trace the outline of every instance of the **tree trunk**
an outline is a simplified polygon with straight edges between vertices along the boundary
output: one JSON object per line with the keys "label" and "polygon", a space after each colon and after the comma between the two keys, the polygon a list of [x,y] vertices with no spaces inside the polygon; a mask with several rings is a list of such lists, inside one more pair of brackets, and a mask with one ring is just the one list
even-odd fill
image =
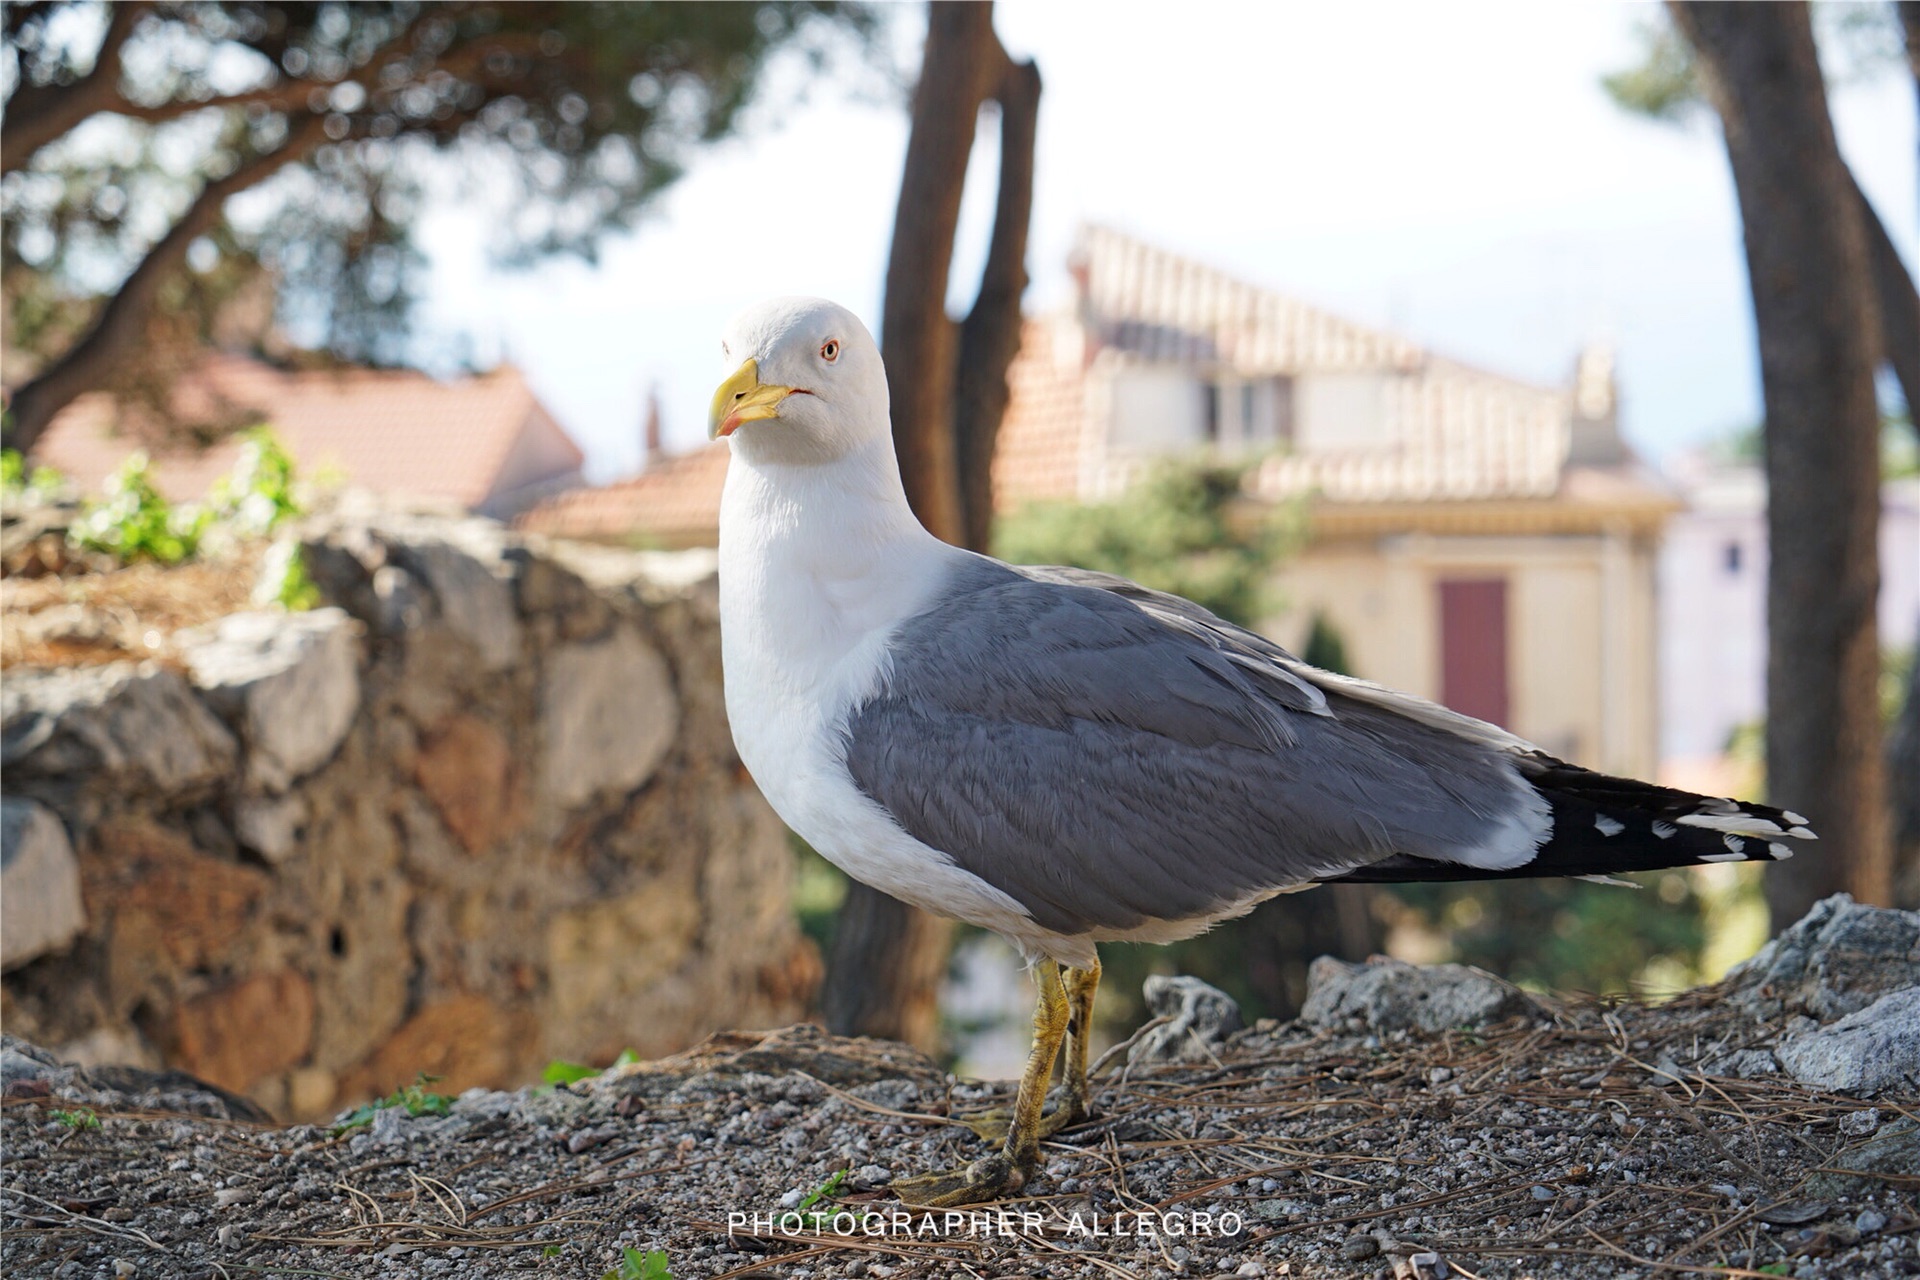
{"label": "tree trunk", "polygon": [[[1033,64],[1013,65],[992,30],[992,4],[936,0],[932,5],[888,267],[882,345],[887,367],[895,443],[907,496],[923,525],[949,542],[984,550],[991,516],[990,466],[993,444],[1007,401],[1006,373],[1018,347],[1040,81]],[[821,996],[822,1014],[833,1032],[900,1038],[930,1051],[938,1048],[937,989],[945,970],[952,926],[855,882],[841,911]],[[981,107],[991,95],[1001,104],[1002,156],[996,219],[979,296],[960,332],[945,311],[950,268],[966,172]]]}
{"label": "tree trunk", "polygon": [[913,100],[911,129],[887,272],[881,347],[886,359],[895,443],[907,495],[920,521],[939,537],[959,544],[965,536],[952,417],[957,338],[945,305],[961,199],[979,111],[1005,57],[993,32],[991,4],[936,0],[930,6],[922,75]]}
{"label": "tree trunk", "polygon": [[152,247],[117,291],[108,299],[91,329],[64,354],[12,393],[9,446],[29,454],[56,414],[77,396],[100,387],[142,336],[149,315],[164,281],[180,269],[194,240],[215,226],[229,197],[262,181],[287,164],[305,157],[323,138],[321,117],[309,116],[294,125],[283,145],[242,165],[226,177],[208,183],[172,228]]}
{"label": "tree trunk", "polygon": [[1769,871],[1765,884],[1776,927],[1796,921],[1818,898],[1843,889],[1872,904],[1891,900],[1891,864],[1876,691],[1879,661],[1875,612],[1878,587],[1878,419],[1872,359],[1879,346],[1867,235],[1858,199],[1836,146],[1806,5],[1682,2],[1670,6],[1702,59],[1724,131],[1742,215],[1763,382],[1769,538],[1767,764],[1770,801],[1807,814],[1823,839],[1817,849]]}
{"label": "tree trunk", "polygon": [[[1911,667],[1900,711],[1888,739],[1887,756],[1892,835],[1895,851],[1895,904],[1907,909],[1920,909],[1920,659]],[[1868,229],[1874,258],[1884,345],[1898,373],[1911,427],[1920,434],[1920,373],[1904,372],[1920,366],[1920,299],[1877,214]],[[1903,25],[1908,64],[1915,80],[1916,102],[1920,106],[1920,0],[1900,0],[1897,9]],[[1890,301],[1887,261],[1899,267],[1904,298],[1898,289]]]}
{"label": "tree trunk", "polygon": [[942,1048],[937,998],[951,948],[952,922],[906,905],[862,883],[853,882],[837,917],[835,933],[820,997],[822,1018],[829,1030],[842,1035],[870,1035],[908,1043],[934,1054]]}
{"label": "tree trunk", "polygon": [[1891,838],[1895,853],[1894,905],[1910,910],[1920,910],[1920,656],[1916,656],[1909,669],[1902,709],[1888,737],[1886,755],[1889,778]]}

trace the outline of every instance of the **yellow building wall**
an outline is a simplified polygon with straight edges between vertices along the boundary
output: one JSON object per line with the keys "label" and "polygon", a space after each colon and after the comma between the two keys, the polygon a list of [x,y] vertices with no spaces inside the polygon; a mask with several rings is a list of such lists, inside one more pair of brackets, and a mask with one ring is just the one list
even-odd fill
{"label": "yellow building wall", "polygon": [[1623,532],[1575,536],[1444,536],[1412,535],[1315,541],[1275,575],[1281,607],[1266,630],[1295,653],[1304,649],[1314,613],[1323,611],[1342,637],[1354,675],[1436,700],[1442,683],[1438,583],[1447,577],[1501,577],[1507,587],[1509,706],[1513,732],[1570,761],[1607,772],[1651,778],[1657,765],[1657,703],[1653,552],[1646,541]]}

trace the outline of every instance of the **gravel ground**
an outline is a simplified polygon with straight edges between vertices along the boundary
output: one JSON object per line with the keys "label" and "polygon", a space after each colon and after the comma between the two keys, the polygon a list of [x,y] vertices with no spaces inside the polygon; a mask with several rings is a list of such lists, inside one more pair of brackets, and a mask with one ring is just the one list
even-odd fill
{"label": "gravel ground", "polygon": [[[386,1109],[352,1133],[230,1120],[241,1108],[183,1079],[24,1066],[33,1050],[9,1041],[1,1263],[7,1277],[424,1276],[602,1276],[657,1249],[671,1278],[1267,1276],[1358,1277],[1920,1276],[1920,1099],[1829,1095],[1773,1076],[1749,1080],[1704,1073],[1771,1036],[1707,991],[1658,1007],[1572,1002],[1476,1032],[1370,1034],[1266,1023],[1238,1035],[1202,1065],[1135,1067],[1101,1079],[1100,1118],[1048,1144],[1033,1196],[951,1218],[910,1215],[885,1189],[894,1175],[957,1164],[981,1153],[977,1138],[941,1118],[1007,1098],[1008,1087],[955,1081],[901,1045],[832,1039],[810,1027],[722,1036],[687,1054],[563,1088],[460,1096],[445,1116]],[[837,1193],[802,1203],[841,1169]]]}

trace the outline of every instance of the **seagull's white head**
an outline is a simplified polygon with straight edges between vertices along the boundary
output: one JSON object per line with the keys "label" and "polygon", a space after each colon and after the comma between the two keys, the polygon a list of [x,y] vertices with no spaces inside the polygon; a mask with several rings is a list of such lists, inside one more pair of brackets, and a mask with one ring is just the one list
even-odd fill
{"label": "seagull's white head", "polygon": [[849,310],[822,298],[782,297],[755,304],[731,320],[724,334],[721,353],[733,371],[716,392],[711,405],[711,435],[730,438],[735,450],[757,460],[802,464],[832,461],[890,434],[886,375],[876,343],[860,320]]}

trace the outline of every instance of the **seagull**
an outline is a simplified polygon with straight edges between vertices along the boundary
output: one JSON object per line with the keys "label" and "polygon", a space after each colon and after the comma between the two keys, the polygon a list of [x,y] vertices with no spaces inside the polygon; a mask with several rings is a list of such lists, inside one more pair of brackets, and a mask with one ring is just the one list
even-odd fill
{"label": "seagull", "polygon": [[[727,326],[721,352],[731,371],[712,398],[710,431],[732,449],[720,513],[719,574],[725,703],[739,757],[782,820],[850,876],[917,907],[999,932],[1026,957],[1038,990],[1034,1040],[1010,1116],[974,1126],[1000,1148],[964,1167],[898,1180],[894,1190],[909,1203],[943,1208],[1016,1194],[1034,1175],[1041,1140],[1089,1115],[1087,1053],[1101,942],[1183,940],[1276,895],[1328,883],[1609,875],[1700,863],[1782,860],[1813,833],[1799,814],[1602,775],[1558,760],[1505,730],[1404,693],[1312,667],[1270,641],[1181,598],[1075,568],[1015,566],[943,543],[922,527],[907,503],[893,446],[886,373],[877,345],[855,314],[822,298],[779,297],[748,308]],[[1047,1114],[1047,1088],[1065,1047],[1064,1100]]]}

